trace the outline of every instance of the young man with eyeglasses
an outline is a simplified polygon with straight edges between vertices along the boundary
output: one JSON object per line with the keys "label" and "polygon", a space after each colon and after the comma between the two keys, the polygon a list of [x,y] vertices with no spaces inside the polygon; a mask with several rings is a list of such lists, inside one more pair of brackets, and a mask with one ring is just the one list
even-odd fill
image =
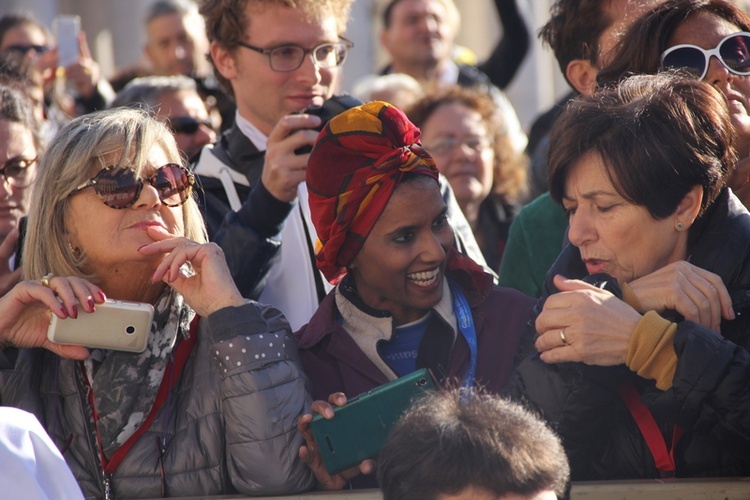
{"label": "young man with eyeglasses", "polygon": [[201,202],[210,237],[222,246],[239,289],[244,295],[275,306],[282,311],[295,330],[306,323],[330,287],[315,267],[313,251],[316,235],[310,220],[304,181],[308,154],[294,154],[299,147],[312,145],[317,136],[320,119],[316,116],[299,113],[312,105],[320,105],[336,91],[341,77],[341,67],[352,44],[343,37],[352,0],[305,0],[296,2],[248,0],[204,0],[200,6],[210,43],[210,55],[217,79],[236,100],[237,110],[233,126],[223,134],[216,144],[203,150],[194,168],[202,186]]}
{"label": "young man with eyeglasses", "polygon": [[181,74],[171,76],[154,76],[137,78],[129,82],[115,97],[111,107],[126,106],[144,106],[153,111],[159,119],[165,122],[173,133],[179,149],[188,160],[194,158],[204,146],[216,141],[216,134],[205,105],[199,94],[194,80]]}

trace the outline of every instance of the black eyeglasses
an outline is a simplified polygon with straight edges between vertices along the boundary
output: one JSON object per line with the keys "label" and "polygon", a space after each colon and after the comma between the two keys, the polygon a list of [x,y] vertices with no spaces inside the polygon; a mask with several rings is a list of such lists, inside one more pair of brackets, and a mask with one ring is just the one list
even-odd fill
{"label": "black eyeglasses", "polygon": [[684,69],[694,74],[701,80],[706,76],[711,57],[715,56],[731,73],[742,76],[750,75],[750,32],[738,32],[730,35],[721,40],[715,48],[707,50],[692,44],[682,44],[671,47],[662,53],[661,60],[661,68],[669,68]]}
{"label": "black eyeglasses", "polygon": [[354,46],[351,41],[343,37],[339,37],[341,41],[324,43],[318,45],[311,49],[306,49],[296,45],[285,45],[269,49],[264,49],[239,41],[238,45],[268,56],[272,70],[279,72],[290,72],[299,68],[302,64],[306,55],[312,54],[317,67],[324,69],[330,69],[339,66],[344,63],[349,50]]}
{"label": "black eyeglasses", "polygon": [[32,49],[38,55],[45,53],[49,51],[49,47],[45,45],[29,45],[18,44],[14,45],[10,45],[4,49],[6,50],[18,53],[24,55],[28,54]]}
{"label": "black eyeglasses", "polygon": [[196,133],[201,125],[206,127],[211,130],[214,130],[212,122],[208,119],[200,120],[190,117],[173,117],[168,119],[167,123],[173,133],[187,134],[191,135]]}
{"label": "black eyeglasses", "polygon": [[7,161],[0,170],[0,174],[9,185],[16,188],[24,188],[28,187],[33,183],[34,177],[34,171],[30,167],[36,162],[38,158],[29,159],[19,158],[15,158]]}
{"label": "black eyeglasses", "polygon": [[115,209],[124,209],[134,204],[138,198],[145,182],[149,183],[157,190],[160,201],[166,206],[175,207],[182,205],[190,197],[195,180],[193,175],[183,165],[169,163],[157,169],[152,177],[139,177],[132,168],[118,168],[111,166],[102,170],[95,176],[73,190],[71,195],[92,186],[104,204]]}

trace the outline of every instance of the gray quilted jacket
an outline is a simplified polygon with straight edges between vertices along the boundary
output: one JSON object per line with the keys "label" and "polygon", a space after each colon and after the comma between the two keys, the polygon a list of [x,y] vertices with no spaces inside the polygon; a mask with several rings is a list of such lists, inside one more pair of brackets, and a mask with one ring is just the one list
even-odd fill
{"label": "gray quilted jacket", "polygon": [[[289,494],[311,488],[314,484],[313,475],[297,455],[302,439],[296,430],[297,417],[309,408],[308,382],[301,369],[296,348],[287,324],[280,311],[250,302],[243,306],[226,308],[200,320],[197,341],[174,388],[169,404],[161,407],[151,425],[137,440],[113,474],[108,477],[104,474],[93,427],[81,363],[61,358],[43,349],[0,352],[0,403],[5,406],[16,406],[36,414],[63,454],[87,498],[104,498],[109,490],[114,498],[209,495],[239,493],[255,495]],[[166,450],[161,460],[157,442],[166,436]]]}

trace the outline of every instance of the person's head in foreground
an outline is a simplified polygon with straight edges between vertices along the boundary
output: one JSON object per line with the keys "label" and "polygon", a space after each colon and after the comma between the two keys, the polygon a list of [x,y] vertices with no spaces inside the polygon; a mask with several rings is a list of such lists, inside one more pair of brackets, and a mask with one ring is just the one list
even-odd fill
{"label": "person's head in foreground", "polygon": [[349,283],[360,300],[370,308],[391,313],[396,326],[422,319],[443,297],[446,270],[463,269],[470,280],[476,280],[474,290],[487,289],[481,268],[452,249],[453,233],[446,216],[446,206],[439,189],[438,174],[434,161],[419,143],[420,131],[406,117],[402,111],[384,102],[372,102],[346,111],[330,120],[318,137],[308,163],[307,176],[311,214],[319,239],[316,259],[319,268],[330,282],[337,283],[347,274],[352,278]]}
{"label": "person's head in foreground", "polygon": [[439,500],[460,499],[487,500],[510,499],[552,499],[565,496],[569,475],[568,462],[560,440],[544,422],[519,405],[479,390],[455,389],[433,393],[417,401],[393,428],[378,457],[378,480],[385,500]]}
{"label": "person's head in foreground", "polygon": [[734,133],[722,94],[709,84],[677,75],[662,74],[654,76],[632,76],[618,85],[572,102],[555,124],[551,135],[549,166],[549,184],[552,198],[563,205],[569,216],[569,240],[579,249],[589,275],[605,271],[622,282],[628,282],[651,273],[671,263],[688,258],[688,244],[692,228],[711,208],[734,167],[736,156],[732,147]]}
{"label": "person's head in foreground", "polygon": [[168,128],[143,111],[124,107],[77,118],[61,129],[40,162],[40,173],[32,204],[24,262],[24,273],[27,279],[38,279],[46,273],[63,276],[78,276],[95,282],[111,297],[124,298],[135,295],[139,301],[151,302],[166,285],[160,281],[151,285],[149,279],[161,255],[145,257],[137,250],[142,246],[153,242],[147,231],[150,226],[174,237],[186,237],[198,242],[206,241],[203,221],[192,194],[192,175],[182,166],[179,152]]}

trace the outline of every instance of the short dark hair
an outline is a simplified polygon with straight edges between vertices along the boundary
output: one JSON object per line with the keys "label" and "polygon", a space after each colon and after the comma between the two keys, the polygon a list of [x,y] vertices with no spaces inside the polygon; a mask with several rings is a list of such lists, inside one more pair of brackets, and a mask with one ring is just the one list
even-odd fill
{"label": "short dark hair", "polygon": [[569,479],[569,468],[565,452],[559,439],[542,420],[517,404],[480,390],[453,389],[435,393],[417,401],[394,427],[378,457],[378,479],[385,500],[435,499],[441,494],[455,494],[469,487],[476,487],[498,495],[512,493],[527,495],[546,490],[554,491],[560,496],[564,496]]}
{"label": "short dark hair", "polygon": [[644,206],[654,219],[663,219],[674,213],[684,196],[697,184],[703,187],[703,197],[700,214],[716,199],[736,161],[733,143],[735,135],[723,96],[709,84],[679,74],[666,72],[655,75],[641,75],[629,77],[616,86],[601,89],[589,97],[582,96],[570,102],[552,128],[549,151],[549,176],[550,196],[560,204],[565,194],[565,184],[571,167],[586,154],[593,151],[600,155],[613,186],[622,197],[634,204]]}
{"label": "short dark hair", "polygon": [[539,30],[539,37],[553,52],[563,75],[566,75],[567,65],[575,59],[587,60],[598,67],[599,49],[599,40],[604,31],[612,24],[613,20],[609,16],[605,9],[608,1],[602,0],[556,0],[550,10],[550,20]]}
{"label": "short dark hair", "polygon": [[670,0],[661,4],[634,22],[620,40],[613,50],[612,62],[598,73],[597,80],[600,84],[614,83],[632,74],[655,74],[660,70],[662,53],[668,48],[669,41],[676,29],[690,17],[699,13],[710,13],[739,27],[741,31],[750,31],[750,16],[734,5],[724,0]]}

